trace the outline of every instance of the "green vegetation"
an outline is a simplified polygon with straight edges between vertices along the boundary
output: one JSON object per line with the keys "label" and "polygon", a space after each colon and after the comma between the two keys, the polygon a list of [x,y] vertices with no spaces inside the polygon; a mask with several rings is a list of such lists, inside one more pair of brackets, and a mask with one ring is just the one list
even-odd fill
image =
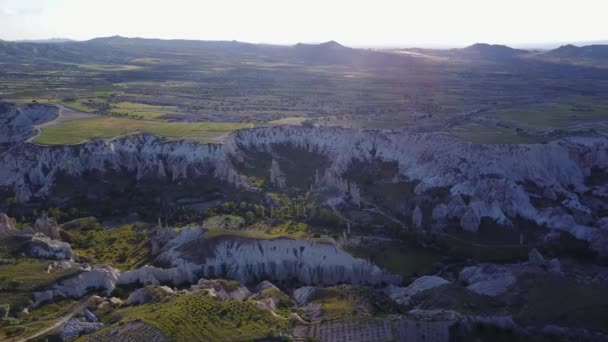
{"label": "green vegetation", "polygon": [[197,340],[230,341],[255,339],[278,334],[288,330],[287,321],[274,316],[269,312],[258,308],[251,303],[230,300],[222,301],[208,296],[203,291],[191,294],[179,296],[165,303],[152,303],[120,310],[102,319],[107,323],[114,317],[120,317],[120,324],[136,320],[141,320],[157,327],[162,331],[172,340]]}
{"label": "green vegetation", "polygon": [[94,117],[64,121],[44,128],[41,133],[33,140],[37,143],[50,145],[67,144],[76,144],[94,138],[109,138],[141,131],[152,133],[171,139],[188,138],[203,141],[208,141],[214,139],[238,129],[251,127],[251,124],[235,123],[187,123],[152,121],[107,117]]}
{"label": "green vegetation", "polygon": [[525,144],[542,142],[541,138],[536,138],[518,133],[515,129],[511,129],[495,126],[486,126],[473,123],[460,126],[454,131],[454,135],[470,142],[486,144]]}
{"label": "green vegetation", "polygon": [[142,119],[158,119],[168,114],[172,114],[178,111],[177,107],[173,106],[157,106],[138,103],[128,102],[119,102],[111,105],[110,115],[119,116],[125,116]]}
{"label": "green vegetation", "polygon": [[316,290],[309,300],[309,303],[322,304],[322,320],[331,320],[348,318],[356,316],[367,316],[399,313],[399,307],[387,297],[371,288],[356,286],[342,285],[340,286],[321,288]]}
{"label": "green vegetation", "polygon": [[71,244],[77,254],[90,261],[96,264],[110,264],[115,267],[124,270],[136,268],[143,265],[149,260],[151,247],[146,230],[147,226],[143,224],[129,224],[113,228],[107,229],[102,228],[93,218],[86,218],[63,224],[62,238]]}
{"label": "green vegetation", "polygon": [[[549,128],[567,128],[571,126],[587,122],[592,124],[595,121],[605,120],[608,109],[608,103],[605,99],[588,96],[568,96],[553,102],[545,102],[493,111],[489,115],[493,117],[509,121],[517,125],[540,129]],[[586,127],[589,128],[594,128],[594,124]]]}

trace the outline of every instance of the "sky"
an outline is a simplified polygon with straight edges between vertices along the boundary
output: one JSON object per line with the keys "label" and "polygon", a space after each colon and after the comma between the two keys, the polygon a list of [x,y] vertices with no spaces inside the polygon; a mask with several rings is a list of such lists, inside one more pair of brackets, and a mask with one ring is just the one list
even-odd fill
{"label": "sky", "polygon": [[463,46],[478,42],[509,44],[523,44],[557,42],[608,41],[608,24],[605,19],[608,8],[607,0],[375,0],[371,1],[345,0],[163,0],[0,0],[0,40],[43,39],[57,37],[84,40],[96,37],[119,35],[129,37],[212,40],[234,40],[257,43],[294,44],[300,42],[322,42],[332,40],[351,46]]}

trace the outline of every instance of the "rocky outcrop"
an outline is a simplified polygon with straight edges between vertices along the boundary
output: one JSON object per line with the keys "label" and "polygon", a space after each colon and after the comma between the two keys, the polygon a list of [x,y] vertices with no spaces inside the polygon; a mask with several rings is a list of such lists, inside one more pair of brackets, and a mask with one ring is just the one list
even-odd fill
{"label": "rocky outcrop", "polygon": [[555,258],[548,260],[535,248],[530,251],[528,263],[531,265],[545,269],[549,272],[558,275],[563,275],[561,264],[558,258]]}
{"label": "rocky outcrop", "polygon": [[148,266],[122,273],[118,280],[119,284],[159,285],[167,283],[177,285],[194,282],[202,277],[211,278],[226,278],[233,279],[245,284],[254,284],[265,279],[269,279],[276,283],[290,284],[294,282],[304,285],[332,285],[340,283],[357,284],[394,284],[400,282],[401,277],[385,272],[369,261],[355,258],[335,245],[306,240],[298,240],[286,238],[268,239],[245,238],[236,236],[222,236],[210,239],[203,238],[201,228],[185,228],[172,240],[165,245],[165,251],[158,256],[157,260],[172,266],[166,269]]}
{"label": "rocky outcrop", "polygon": [[2,213],[1,215],[0,213],[0,235],[5,235],[12,234],[17,232],[17,230],[15,227],[15,220]]}
{"label": "rocky outcrop", "polygon": [[119,272],[110,266],[100,266],[90,270],[85,270],[76,275],[61,280],[45,290],[34,293],[34,301],[33,306],[36,307],[45,302],[52,301],[58,298],[80,298],[94,290],[102,290],[108,297],[114,289],[118,278]]}
{"label": "rocky outcrop", "polygon": [[124,272],[117,278],[117,284],[122,285],[151,285],[170,284],[177,286],[187,283],[193,283],[199,278],[197,274],[201,274],[199,266],[188,264],[181,265],[167,269],[147,265],[134,270]]}
{"label": "rocky outcrop", "polygon": [[131,293],[126,301],[130,305],[136,305],[145,304],[151,301],[155,301],[157,302],[164,301],[169,298],[176,294],[170,287],[164,286],[146,286],[146,287],[138,289]]}
{"label": "rocky outcrop", "polygon": [[477,213],[473,208],[469,207],[464,214],[461,219],[460,222],[461,227],[466,231],[473,232],[477,232],[480,224],[481,222],[479,215]]}
{"label": "rocky outcrop", "polygon": [[210,278],[223,277],[237,280],[246,284],[256,283],[267,278],[276,283],[288,283],[295,282],[305,285],[334,285],[339,283],[358,284],[394,284],[400,282],[401,277],[385,272],[367,260],[355,258],[335,245],[306,240],[299,240],[287,238],[265,239],[244,238],[233,236],[223,236],[212,239],[199,238],[182,245],[177,243],[160,257],[176,266],[197,265],[203,275]]}
{"label": "rocky outcrop", "polygon": [[516,279],[512,272],[506,267],[490,264],[486,264],[481,266],[470,266],[463,269],[459,275],[459,280],[467,285],[467,289],[479,294],[491,296],[496,296],[505,292],[509,289],[516,283]]}
{"label": "rocky outcrop", "polygon": [[297,304],[301,306],[307,304],[310,297],[315,293],[316,289],[316,287],[312,286],[306,286],[294,290],[292,294],[292,297]]}
{"label": "rocky outcrop", "polygon": [[417,294],[427,290],[435,288],[450,283],[450,282],[440,277],[436,276],[424,276],[417,279],[411,284],[407,287],[388,286],[385,290],[386,295],[399,304],[408,305],[411,298]]}
{"label": "rocky outcrop", "polygon": [[419,206],[416,206],[413,212],[412,217],[412,223],[413,227],[417,229],[421,229],[422,227],[422,211]]}
{"label": "rocky outcrop", "polygon": [[235,300],[242,301],[246,299],[251,296],[251,292],[247,288],[241,284],[235,281],[231,280],[215,279],[211,280],[205,279],[200,279],[197,285],[193,286],[193,290],[206,290],[210,296],[215,297],[222,300],[226,300],[230,299]]}
{"label": "rocky outcrop", "polygon": [[[396,162],[400,177],[418,182],[413,195],[421,196],[427,191],[437,188],[448,188],[450,196],[433,205],[445,204],[449,209],[453,196],[467,197],[469,204],[447,211],[469,231],[476,231],[482,218],[487,217],[508,226],[513,218],[520,217],[549,228],[566,231],[578,238],[591,242],[598,239],[606,238],[607,232],[589,226],[588,221],[601,211],[596,207],[604,201],[580,201],[582,194],[602,194],[605,186],[588,186],[584,181],[593,169],[608,170],[608,137],[572,137],[545,144],[521,145],[487,145],[468,143],[449,136],[428,133],[361,131],[340,128],[283,126],[242,130],[231,134],[223,145],[203,145],[185,141],[165,142],[153,135],[139,135],[120,138],[106,142],[98,140],[75,146],[45,147],[19,143],[0,155],[0,165],[9,165],[0,170],[0,185],[14,189],[17,200],[24,202],[33,197],[45,197],[52,191],[55,177],[60,173],[77,176],[86,171],[104,172],[131,172],[140,178],[177,179],[212,176],[240,187],[248,187],[246,177],[239,174],[232,164],[232,160],[242,160],[244,151],[272,152],[275,146],[289,146],[324,155],[330,162],[324,173],[335,175],[336,180],[346,173],[354,160],[365,161],[380,160]],[[531,196],[541,197],[546,187],[568,200],[562,202],[552,201],[543,206],[534,206],[531,201]],[[349,180],[343,179],[338,185],[348,191],[353,190]],[[531,183],[539,191],[535,193],[523,185]],[[603,244],[591,244],[596,249],[608,248]],[[583,216],[574,216],[569,212],[573,208]]]}
{"label": "rocky outcrop", "polygon": [[59,227],[55,219],[47,216],[43,215],[36,220],[34,226],[34,230],[36,233],[40,233],[45,235],[51,239],[56,240],[60,239]]}
{"label": "rocky outcrop", "polygon": [[58,113],[58,108],[50,105],[30,104],[21,106],[9,103],[0,103],[0,144],[10,144],[22,142],[36,135],[37,131],[35,125],[50,121],[56,117]]}
{"label": "rocky outcrop", "polygon": [[38,258],[57,260],[69,260],[73,258],[74,254],[70,244],[68,243],[56,240],[52,240],[44,234],[36,233],[35,235],[27,237],[30,240],[23,246],[23,253],[28,256]]}

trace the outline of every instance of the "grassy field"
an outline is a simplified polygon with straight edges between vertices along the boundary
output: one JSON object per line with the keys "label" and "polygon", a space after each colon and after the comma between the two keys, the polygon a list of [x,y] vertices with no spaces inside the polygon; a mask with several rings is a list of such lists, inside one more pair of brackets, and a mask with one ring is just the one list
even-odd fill
{"label": "grassy field", "polygon": [[541,103],[526,105],[490,112],[489,116],[514,123],[520,125],[538,129],[555,128],[559,128],[563,129],[585,123],[592,123],[599,120],[606,120],[608,112],[608,103],[605,99],[588,96],[567,96],[558,101]]}
{"label": "grassy field", "polygon": [[172,114],[178,111],[177,107],[173,106],[157,106],[138,103],[130,102],[120,102],[114,103],[111,106],[110,114],[115,115],[125,115],[129,117],[133,117],[143,119],[158,119],[167,114]]}
{"label": "grassy field", "polygon": [[209,141],[236,130],[253,127],[251,124],[241,123],[223,123],[219,122],[189,123],[166,122],[107,117],[93,117],[66,121],[43,128],[42,132],[33,140],[37,143],[48,145],[77,144],[92,138],[109,138],[137,132],[147,132],[159,135],[170,139],[189,138],[201,141]]}
{"label": "grassy field", "polygon": [[253,340],[271,335],[277,335],[288,330],[287,320],[274,316],[269,312],[258,308],[251,303],[230,300],[222,301],[208,296],[203,291],[192,294],[179,296],[165,303],[154,303],[123,309],[103,319],[107,322],[116,315],[121,318],[120,322],[126,322],[140,320],[157,327],[167,335],[171,340],[182,341],[190,340],[207,341],[234,341]]}
{"label": "grassy field", "polygon": [[490,127],[474,123],[463,125],[457,127],[452,134],[464,140],[475,143],[492,144],[525,144],[542,142],[540,139],[528,136],[517,134],[515,130],[494,126]]}

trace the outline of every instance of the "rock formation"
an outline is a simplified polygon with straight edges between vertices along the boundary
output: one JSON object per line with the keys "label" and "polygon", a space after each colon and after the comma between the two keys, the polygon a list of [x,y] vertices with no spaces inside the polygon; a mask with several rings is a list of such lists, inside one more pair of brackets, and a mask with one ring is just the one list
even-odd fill
{"label": "rock formation", "polygon": [[486,264],[481,266],[472,266],[464,268],[459,275],[459,280],[467,285],[467,290],[468,289],[476,293],[491,296],[496,296],[505,292],[515,284],[516,278],[507,267],[490,264]]}
{"label": "rock formation", "polygon": [[0,235],[7,234],[11,234],[17,232],[17,230],[15,227],[15,223],[14,219],[12,219],[5,214],[1,213],[3,214],[0,214]]}
{"label": "rock formation", "polygon": [[72,259],[74,254],[70,244],[56,240],[52,240],[48,237],[37,232],[35,235],[26,237],[30,240],[25,245],[23,249],[23,253],[30,257],[47,259],[58,260],[68,260]]}
{"label": "rock formation", "polygon": [[147,303],[153,300],[156,301],[163,301],[172,296],[176,293],[170,288],[166,286],[145,286],[147,287],[137,289],[128,296],[127,303],[130,305],[138,305]]}
{"label": "rock formation", "polygon": [[[203,144],[183,141],[165,142],[154,136],[145,134],[114,139],[108,142],[97,140],[75,146],[47,147],[30,144],[16,144],[0,155],[0,165],[8,165],[0,170],[0,185],[13,190],[18,201],[26,202],[33,197],[45,197],[52,193],[55,177],[60,173],[78,177],[85,171],[104,172],[130,172],[142,177],[178,179],[212,176],[243,188],[249,187],[246,178],[238,173],[230,161],[241,158],[240,154],[250,150],[272,152],[274,146],[287,145],[323,155],[331,162],[325,170],[325,182],[358,199],[351,181],[342,177],[355,160],[363,161],[381,160],[397,163],[399,177],[419,182],[414,191],[416,197],[438,187],[449,188],[450,195],[439,203],[448,206],[447,215],[461,222],[465,230],[476,231],[482,218],[486,217],[508,226],[513,218],[521,217],[551,229],[566,231],[581,240],[589,241],[596,251],[608,253],[608,245],[593,242],[608,240],[608,232],[591,226],[588,222],[601,212],[608,184],[588,185],[584,182],[592,169],[608,171],[608,138],[600,136],[571,137],[545,144],[517,145],[488,145],[468,143],[453,137],[429,133],[360,131],[341,128],[281,126],[241,130],[230,135],[223,145]],[[543,196],[547,198],[545,205],[532,205],[531,197]],[[453,203],[455,196],[468,198],[469,205]],[[564,201],[552,201],[553,196],[547,188]],[[590,195],[595,196],[593,201],[583,198]],[[443,215],[442,208],[436,215]],[[530,188],[523,184],[534,184]],[[572,215],[573,210],[580,214]]]}
{"label": "rock formation", "polygon": [[400,304],[408,305],[410,301],[410,298],[417,294],[427,290],[435,288],[450,283],[450,282],[440,277],[436,276],[424,276],[419,278],[418,278],[407,287],[388,286],[385,290],[385,293],[392,299],[396,302]]}
{"label": "rock formation", "polygon": [[43,215],[35,221],[34,230],[35,232],[40,233],[45,235],[51,239],[56,240],[60,240],[59,227],[55,219],[50,217]]}
{"label": "rock formation", "polygon": [[119,272],[110,266],[99,266],[90,270],[85,270],[76,275],[61,280],[45,290],[34,293],[34,302],[33,306],[37,307],[45,302],[54,300],[58,298],[79,298],[94,290],[102,290],[108,297],[114,289],[118,278]]}
{"label": "rock formation", "polygon": [[10,144],[22,142],[35,135],[37,131],[35,125],[50,121],[56,117],[58,112],[58,108],[50,105],[32,104],[20,106],[8,103],[0,103],[0,144]]}

